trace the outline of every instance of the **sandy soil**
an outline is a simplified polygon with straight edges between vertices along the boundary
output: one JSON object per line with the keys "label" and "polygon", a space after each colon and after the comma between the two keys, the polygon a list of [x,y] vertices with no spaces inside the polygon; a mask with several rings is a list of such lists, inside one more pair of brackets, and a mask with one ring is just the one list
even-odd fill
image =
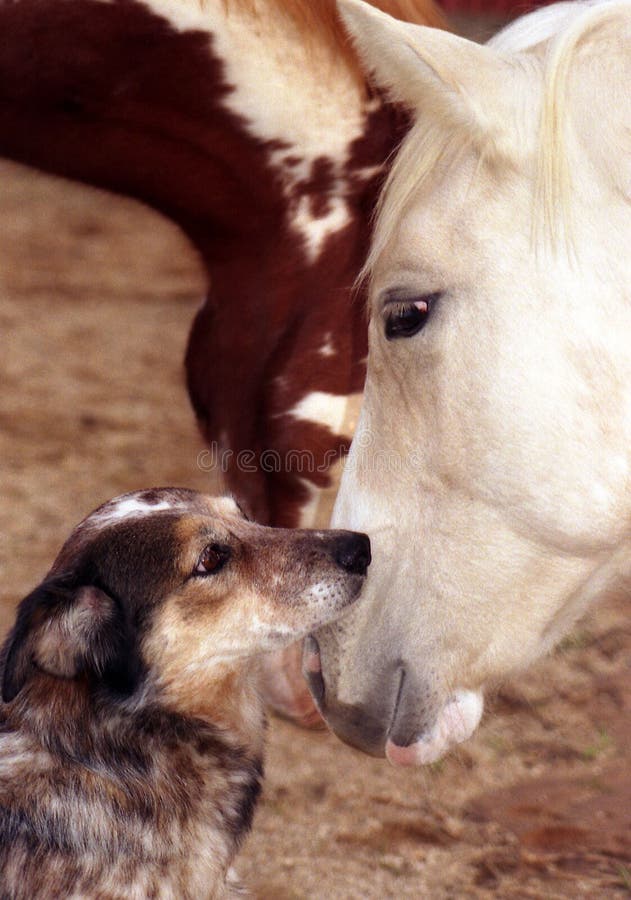
{"label": "sandy soil", "polygon": [[[606,898],[631,897],[631,633],[626,602],[610,600],[575,631],[553,658],[504,688],[491,702],[480,732],[455,755],[426,771],[402,772],[346,748],[326,733],[306,733],[276,719],[271,724],[264,798],[239,867],[256,897],[282,900],[293,898]],[[0,506],[0,632],[9,626],[13,605],[40,579],[71,526],[99,502],[124,490],[168,482],[210,490],[209,476],[196,467],[200,444],[184,390],[181,363],[188,325],[203,291],[203,278],[193,253],[172,226],[137,205],[3,164],[0,168],[0,323],[2,331],[0,418],[1,501]]]}

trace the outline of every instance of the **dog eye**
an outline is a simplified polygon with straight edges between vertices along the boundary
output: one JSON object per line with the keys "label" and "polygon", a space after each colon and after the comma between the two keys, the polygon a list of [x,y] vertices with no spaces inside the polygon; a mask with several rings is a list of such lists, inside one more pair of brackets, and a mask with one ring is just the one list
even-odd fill
{"label": "dog eye", "polygon": [[391,302],[386,308],[387,312],[385,322],[385,333],[388,340],[411,337],[420,331],[426,323],[433,305],[438,298],[439,294],[435,293],[412,299]]}
{"label": "dog eye", "polygon": [[194,571],[195,575],[206,575],[213,574],[220,570],[225,564],[230,556],[230,549],[225,546],[217,544],[212,544],[205,547],[200,556]]}

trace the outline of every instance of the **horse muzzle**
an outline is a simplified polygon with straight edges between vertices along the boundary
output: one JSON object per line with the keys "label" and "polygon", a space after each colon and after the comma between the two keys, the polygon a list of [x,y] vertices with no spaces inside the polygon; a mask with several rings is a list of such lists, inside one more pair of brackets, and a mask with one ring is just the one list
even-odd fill
{"label": "horse muzzle", "polygon": [[321,714],[336,736],[351,746],[373,756],[386,757],[395,766],[425,765],[437,761],[455,745],[468,739],[478,726],[483,710],[483,698],[481,692],[458,689],[442,700],[426,685],[421,685],[412,669],[400,663],[386,665],[371,681],[369,689],[357,700],[347,701],[337,696],[333,679],[327,678],[326,665],[323,669],[317,637],[309,636],[305,642],[303,656],[303,671],[311,692]]}

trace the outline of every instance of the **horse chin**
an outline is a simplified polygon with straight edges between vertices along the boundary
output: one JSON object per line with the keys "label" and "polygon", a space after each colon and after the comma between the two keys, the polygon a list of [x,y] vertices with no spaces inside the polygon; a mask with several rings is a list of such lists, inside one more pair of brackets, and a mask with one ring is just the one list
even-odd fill
{"label": "horse chin", "polygon": [[[356,703],[344,702],[337,694],[337,687],[328,680],[323,670],[319,641],[312,635],[305,640],[303,655],[303,673],[320,712],[329,727],[343,742],[370,755],[387,758],[394,766],[413,766],[430,764],[438,760],[456,745],[468,739],[476,729],[481,719],[484,702],[481,692],[462,688],[454,691],[444,701],[424,685],[411,668],[389,666],[381,671],[362,698]],[[317,634],[326,640],[326,630]]]}
{"label": "horse chin", "polygon": [[396,716],[385,747],[385,754],[390,763],[396,766],[413,766],[430,764],[437,761],[456,745],[465,741],[474,733],[481,719],[483,708],[483,697],[480,692],[461,689],[455,691],[440,710],[433,726],[407,745],[399,745],[390,737],[396,729]]}

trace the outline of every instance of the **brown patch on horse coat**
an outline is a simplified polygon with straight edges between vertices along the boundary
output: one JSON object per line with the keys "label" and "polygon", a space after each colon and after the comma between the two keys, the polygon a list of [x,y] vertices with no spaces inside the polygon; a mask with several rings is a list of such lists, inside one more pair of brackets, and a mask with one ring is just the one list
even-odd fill
{"label": "brown patch on horse coat", "polygon": [[[277,165],[272,161],[284,140],[259,140],[230,108],[231,85],[225,82],[224,66],[213,50],[213,35],[205,30],[177,30],[170,21],[136,0],[63,0],[20,0],[0,7],[0,151],[18,160],[138,198],[176,220],[199,250],[212,283],[208,300],[193,322],[186,362],[189,393],[204,436],[222,456],[227,484],[260,521],[295,526],[313,487],[321,489],[331,485],[330,469],[348,450],[350,435],[333,433],[326,425],[286,416],[309,393],[322,392],[342,397],[362,391],[367,343],[363,296],[352,289],[369,241],[369,221],[381,181],[382,166],[408,126],[401,112],[374,99],[364,132],[350,147],[342,185],[333,183],[330,159],[316,158],[309,176],[287,193],[285,177],[300,161],[300,147],[288,148],[288,159]],[[296,201],[305,196],[313,219],[323,218],[341,192],[349,214],[348,224],[326,237],[315,260],[310,259],[302,236],[291,221]],[[340,41],[340,27],[328,2],[283,4],[286,13],[316,34]],[[389,3],[392,12],[423,18],[431,6],[408,0]],[[319,352],[329,331],[335,331],[335,353],[324,362]],[[309,451],[310,465],[302,468],[296,453]]]}

